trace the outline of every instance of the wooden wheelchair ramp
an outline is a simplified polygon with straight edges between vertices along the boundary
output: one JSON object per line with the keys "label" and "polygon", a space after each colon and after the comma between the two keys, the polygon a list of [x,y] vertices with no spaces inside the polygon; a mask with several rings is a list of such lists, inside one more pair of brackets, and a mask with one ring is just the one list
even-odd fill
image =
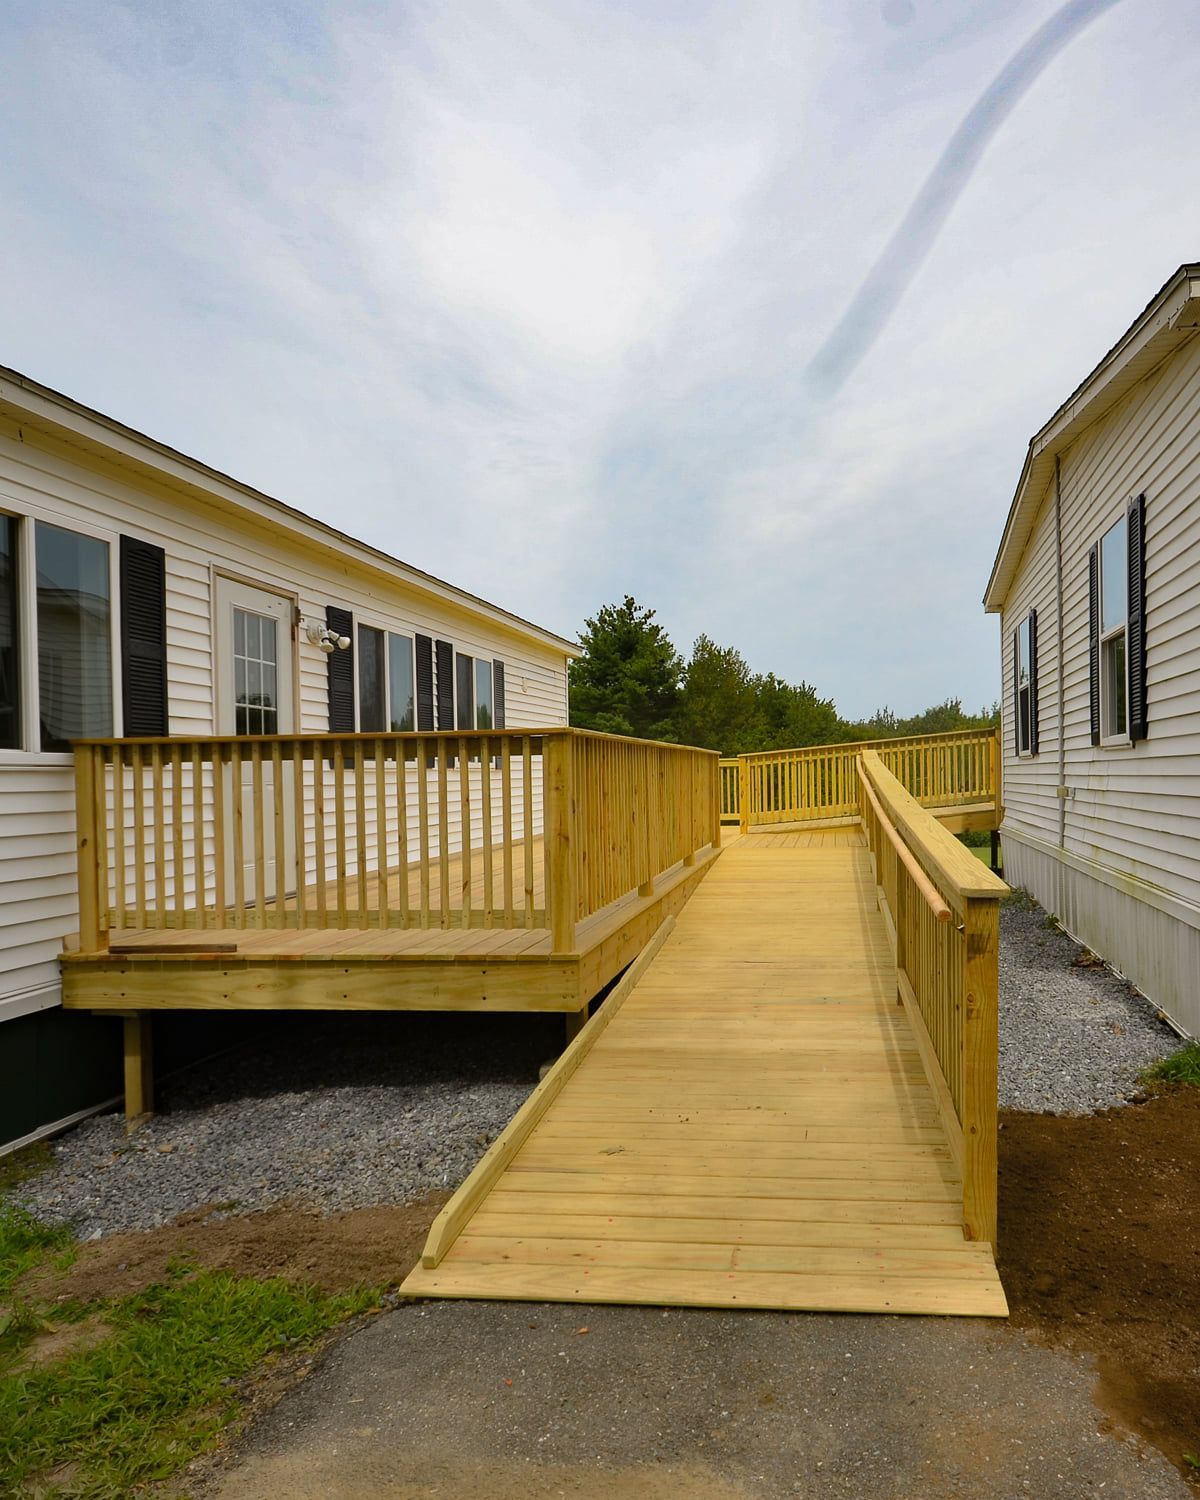
{"label": "wooden wheelchair ramp", "polygon": [[422,1260],[401,1289],[408,1295],[867,1312],[1005,1315],[1007,1308],[989,1244],[964,1239],[962,1182],[908,1013],[897,1001],[897,973],[862,834],[853,827],[832,832],[749,836],[726,850],[673,924],[669,921],[435,1222]]}

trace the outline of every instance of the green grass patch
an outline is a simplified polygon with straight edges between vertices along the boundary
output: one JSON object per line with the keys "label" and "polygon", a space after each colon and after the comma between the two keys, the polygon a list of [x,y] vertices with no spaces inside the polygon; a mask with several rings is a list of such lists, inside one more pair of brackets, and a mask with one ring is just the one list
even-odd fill
{"label": "green grass patch", "polygon": [[[123,1299],[87,1305],[35,1303],[12,1292],[18,1279],[37,1264],[70,1254],[69,1234],[39,1224],[20,1209],[0,1206],[0,1495],[52,1494],[65,1500],[118,1500],[145,1484],[166,1478],[214,1442],[222,1429],[239,1414],[237,1385],[263,1361],[286,1350],[309,1345],[337,1325],[379,1303],[379,1289],[363,1289],[335,1296],[279,1278],[260,1280],[179,1265],[167,1280]],[[99,1339],[69,1342],[58,1357],[31,1362],[36,1340],[93,1315],[102,1322]]]}
{"label": "green grass patch", "polygon": [[4,1193],[46,1169],[53,1162],[53,1153],[46,1142],[39,1142],[0,1157],[0,1193]]}
{"label": "green grass patch", "polygon": [[1179,1051],[1147,1068],[1142,1075],[1142,1081],[1147,1084],[1187,1084],[1200,1087],[1200,1039],[1189,1043]]}

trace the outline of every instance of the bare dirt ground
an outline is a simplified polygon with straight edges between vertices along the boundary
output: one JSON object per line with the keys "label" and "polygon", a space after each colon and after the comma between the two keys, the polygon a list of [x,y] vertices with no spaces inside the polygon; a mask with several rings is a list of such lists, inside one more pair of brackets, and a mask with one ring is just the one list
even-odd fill
{"label": "bare dirt ground", "polygon": [[[286,1360],[248,1390],[249,1434],[184,1477],[186,1494],[223,1497],[352,1497],[601,1496],[616,1500],[735,1500],[741,1496],[972,1497],[1187,1496],[1187,1455],[1200,1448],[1200,1094],[1180,1087],[1136,1105],[1089,1117],[1004,1113],[1001,1134],[1001,1269],[1012,1310],[1011,1323],[455,1303],[402,1305],[333,1341],[323,1353]],[[38,1285],[39,1294],[101,1301],[158,1281],[178,1258],[254,1276],[282,1275],[335,1291],[357,1284],[395,1285],[412,1265],[444,1194],[405,1206],[322,1215],[286,1209],[236,1216],[200,1209],[157,1231],[116,1235],[83,1246],[72,1270]]]}

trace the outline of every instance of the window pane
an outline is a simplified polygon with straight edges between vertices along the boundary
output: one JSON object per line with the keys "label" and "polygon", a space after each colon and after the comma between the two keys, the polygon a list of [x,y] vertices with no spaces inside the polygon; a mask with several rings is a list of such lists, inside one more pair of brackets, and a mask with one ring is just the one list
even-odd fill
{"label": "window pane", "polygon": [[108,544],[40,522],[36,526],[38,653],[41,742],[43,750],[67,750],[72,739],[112,735],[111,645]]}
{"label": "window pane", "polygon": [[1024,687],[1028,685],[1030,678],[1030,662],[1031,658],[1030,645],[1030,622],[1027,616],[1021,623],[1018,629],[1018,687]]}
{"label": "window pane", "polygon": [[1102,634],[1125,623],[1127,616],[1128,591],[1126,522],[1124,517],[1106,533],[1101,542],[1101,630]]}
{"label": "window pane", "polygon": [[1126,636],[1123,632],[1104,642],[1102,647],[1103,661],[1104,736],[1123,736],[1127,733],[1126,712]]}
{"label": "window pane", "polygon": [[1027,752],[1031,745],[1030,726],[1030,692],[1029,687],[1025,686],[1018,693],[1018,712],[1019,752]]}
{"label": "window pane", "polygon": [[358,658],[359,668],[359,728],[365,732],[382,732],[385,727],[384,686],[384,632],[371,627],[360,626]]}
{"label": "window pane", "polygon": [[493,697],[492,676],[492,660],[477,660],[475,670],[476,702],[476,721],[479,731],[492,729],[492,701]]}
{"label": "window pane", "polygon": [[415,728],[413,659],[413,643],[410,637],[392,634],[388,638],[389,654],[389,680],[390,730],[396,733],[412,732]]}
{"label": "window pane", "polygon": [[473,657],[457,653],[456,657],[457,691],[457,728],[461,730],[472,730],[474,726]]}
{"label": "window pane", "polygon": [[0,748],[21,748],[17,574],[17,521],[12,517],[0,515]]}

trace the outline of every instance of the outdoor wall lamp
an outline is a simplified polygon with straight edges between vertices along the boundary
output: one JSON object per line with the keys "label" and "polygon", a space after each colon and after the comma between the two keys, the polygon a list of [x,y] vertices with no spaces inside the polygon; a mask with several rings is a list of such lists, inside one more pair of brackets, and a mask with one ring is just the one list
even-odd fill
{"label": "outdoor wall lamp", "polygon": [[350,636],[336,635],[323,620],[302,618],[300,623],[304,627],[309,642],[324,652],[331,653],[337,650],[347,650],[352,644]]}

